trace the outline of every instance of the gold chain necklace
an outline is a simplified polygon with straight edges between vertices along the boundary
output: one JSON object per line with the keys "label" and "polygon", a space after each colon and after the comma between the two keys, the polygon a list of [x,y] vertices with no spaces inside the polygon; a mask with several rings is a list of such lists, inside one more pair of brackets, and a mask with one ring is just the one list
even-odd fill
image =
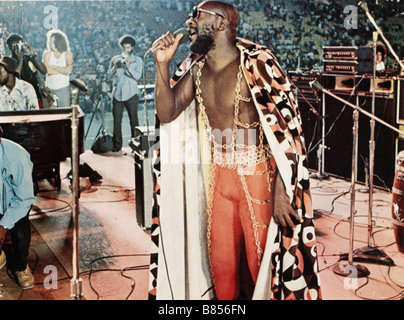
{"label": "gold chain necklace", "polygon": [[[212,143],[212,155],[214,155],[218,147],[226,150],[232,147],[232,157],[234,154],[234,160],[233,164],[226,167],[235,168],[239,167],[236,155],[236,150],[239,146],[243,149],[249,149],[249,145],[244,145],[236,144],[236,137],[237,125],[246,128],[259,127],[260,146],[257,149],[254,144],[256,163],[266,162],[266,169],[255,173],[257,175],[268,174],[267,180],[269,191],[271,191],[272,176],[274,172],[266,161],[271,157],[271,152],[269,148],[264,148],[263,141],[263,130],[260,122],[258,121],[251,124],[241,122],[239,119],[239,111],[240,101],[250,102],[252,98],[245,98],[240,95],[242,76],[242,65],[239,66],[239,71],[237,75],[237,83],[235,93],[234,121],[233,125],[232,140],[230,145],[225,144],[221,145],[215,141],[203,101],[201,87],[201,71],[205,63],[205,59],[197,63],[198,67],[195,83],[196,87],[196,97],[201,114],[206,127],[207,132]],[[268,225],[259,224],[256,219],[252,203],[261,204],[267,204],[271,200],[258,200],[253,198],[250,194],[243,172],[240,177],[246,197],[252,222],[254,236],[257,249],[258,265],[260,265],[263,252],[259,239],[258,228],[268,228]],[[212,215],[214,191],[215,169],[215,162],[212,161],[209,168],[209,173],[208,210],[208,224],[207,228],[208,248],[209,257],[211,254],[211,233]],[[215,282],[212,266],[210,264],[212,279]],[[261,151],[259,154],[257,150]]]}
{"label": "gold chain necklace", "polygon": [[205,59],[197,63],[198,67],[195,83],[196,87],[196,91],[195,95],[198,103],[199,108],[201,111],[202,117],[204,122],[210,139],[215,147],[219,148],[226,150],[230,148],[234,150],[236,147],[242,149],[248,148],[248,145],[242,144],[236,144],[236,139],[237,125],[247,129],[255,127],[259,127],[260,131],[260,147],[263,147],[263,135],[262,128],[259,121],[250,124],[246,123],[240,121],[239,117],[240,107],[240,101],[250,102],[252,97],[243,97],[240,93],[241,89],[242,73],[242,65],[239,66],[239,71],[237,75],[237,82],[235,92],[234,117],[232,136],[232,140],[230,145],[224,144],[218,144],[214,139],[209,119],[206,112],[206,108],[203,102],[202,91],[200,87],[201,83],[200,79],[205,62]]}

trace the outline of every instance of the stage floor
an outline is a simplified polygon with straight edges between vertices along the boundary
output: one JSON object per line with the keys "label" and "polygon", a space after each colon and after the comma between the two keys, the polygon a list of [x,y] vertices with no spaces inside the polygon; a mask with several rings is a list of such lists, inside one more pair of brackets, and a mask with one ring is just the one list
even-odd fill
{"label": "stage floor", "polygon": [[[81,192],[79,217],[80,227],[80,277],[82,281],[82,292],[86,300],[144,300],[148,299],[150,236],[149,231],[140,227],[136,219],[134,161],[130,148],[125,147],[122,154],[109,153],[100,155],[88,150],[81,156],[81,163],[86,163],[103,177],[102,181]],[[339,265],[340,257],[349,251],[350,217],[350,182],[334,177],[324,180],[311,179],[313,201],[323,299],[327,300],[400,299],[404,296],[404,254],[398,252],[393,234],[391,218],[391,193],[387,190],[375,189],[373,200],[372,244],[382,250],[395,263],[391,266],[385,265],[381,261],[365,262],[356,262],[357,255],[353,263],[364,267],[371,273],[366,277],[357,279],[338,275],[334,272],[334,266]],[[32,241],[29,258],[29,264],[35,276],[36,284],[32,290],[22,290],[12,278],[5,266],[0,272],[0,300],[69,300],[71,295],[70,280],[72,273],[72,230],[70,181],[66,176],[71,167],[69,159],[61,163],[62,186],[59,193],[51,183],[45,180],[40,181],[40,190],[30,215],[32,230]],[[356,190],[354,236],[353,250],[368,246],[368,204],[369,195],[364,185],[356,184]]]}

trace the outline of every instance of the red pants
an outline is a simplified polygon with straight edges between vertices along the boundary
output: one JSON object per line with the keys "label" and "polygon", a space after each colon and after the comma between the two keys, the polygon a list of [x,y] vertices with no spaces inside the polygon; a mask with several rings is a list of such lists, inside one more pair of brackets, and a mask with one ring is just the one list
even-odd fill
{"label": "red pants", "polygon": [[[241,179],[241,173],[236,169],[228,169],[216,165],[215,172],[214,189],[211,218],[211,265],[215,283],[216,297],[221,300],[232,300],[239,296],[241,287],[248,298],[251,298],[253,289],[258,276],[259,264],[257,239],[262,250],[264,250],[271,214],[271,203],[260,204],[252,202],[253,214],[249,207],[244,186]],[[250,195],[257,200],[269,200],[271,196],[268,183],[268,172],[258,175],[243,175]],[[264,162],[255,166],[255,172],[265,171],[268,165]],[[267,162],[271,172],[275,167],[273,158]],[[252,216],[259,225],[254,235],[253,221]]]}

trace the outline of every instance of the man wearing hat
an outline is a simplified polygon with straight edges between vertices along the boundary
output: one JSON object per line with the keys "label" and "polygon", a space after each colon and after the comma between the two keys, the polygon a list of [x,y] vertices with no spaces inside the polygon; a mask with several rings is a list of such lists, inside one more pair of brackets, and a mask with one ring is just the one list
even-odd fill
{"label": "man wearing hat", "polygon": [[133,139],[136,135],[137,130],[136,128],[139,124],[137,112],[139,97],[138,80],[142,77],[143,63],[142,59],[134,54],[133,50],[136,44],[135,38],[129,35],[124,35],[119,39],[118,43],[123,50],[121,54],[114,56],[111,60],[109,68],[107,72],[108,77],[112,80],[114,88],[113,95],[113,106],[114,128],[113,138],[114,146],[113,151],[118,152],[122,149],[122,124],[123,110],[126,109],[129,117],[131,130],[131,136]]}
{"label": "man wearing hat", "polygon": [[29,44],[25,41],[21,35],[16,33],[11,33],[8,37],[6,41],[7,45],[12,53],[12,57],[17,61],[17,65],[16,70],[18,72],[20,79],[28,82],[34,87],[40,106],[42,102],[40,91],[40,85],[41,79],[37,71],[38,71],[44,75],[47,73],[47,68]]}
{"label": "man wearing hat", "polygon": [[10,57],[5,56],[0,61],[0,111],[13,111],[24,110],[39,109],[39,105],[36,93],[32,85],[24,80],[19,79],[17,69],[17,61]]}
{"label": "man wearing hat", "polygon": [[[2,200],[0,203],[0,269],[7,264],[9,269],[15,272],[15,276],[20,286],[24,289],[29,289],[34,287],[34,278],[27,262],[31,239],[31,228],[29,220],[29,214],[31,207],[35,200],[32,176],[32,171],[33,165],[30,159],[29,153],[20,145],[2,137],[3,132],[0,126],[0,196]],[[6,239],[11,239],[11,245],[12,249],[7,256],[3,250],[6,246],[2,245],[6,242]]]}

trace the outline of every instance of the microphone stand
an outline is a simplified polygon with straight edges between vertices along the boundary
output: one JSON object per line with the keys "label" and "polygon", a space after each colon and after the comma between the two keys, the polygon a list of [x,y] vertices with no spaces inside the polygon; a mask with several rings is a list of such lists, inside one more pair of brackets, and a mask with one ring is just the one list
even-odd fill
{"label": "microphone stand", "polygon": [[[375,126],[375,122],[373,118],[371,118],[370,125],[369,157],[369,196],[368,219],[368,245],[357,250],[357,255],[361,257],[364,260],[375,260],[375,262],[384,262],[390,265],[395,264],[392,260],[388,258],[386,254],[381,250],[371,245],[372,235],[372,227],[373,205],[373,197],[374,189],[373,191],[374,181],[374,165],[375,143],[374,138]],[[397,55],[389,42],[385,37],[382,31],[370,13],[366,2],[360,1],[358,4],[365,12],[368,18],[377,31],[373,32],[373,74],[372,97],[372,107],[371,111],[374,116],[375,112],[375,99],[376,77],[376,46],[378,35],[380,35],[403,70],[404,70],[404,66]]]}
{"label": "microphone stand", "polygon": [[310,178],[321,180],[329,179],[329,175],[324,172],[324,150],[328,149],[328,148],[325,144],[325,100],[323,95],[322,104],[322,114],[321,118],[322,123],[321,128],[321,143],[318,147],[317,155],[318,157],[318,174],[314,174],[310,175]]}
{"label": "microphone stand", "polygon": [[309,106],[312,113],[317,117],[317,121],[321,119],[322,122],[321,127],[321,143],[318,147],[317,155],[318,161],[318,173],[314,173],[310,174],[310,178],[321,180],[329,179],[329,175],[324,172],[324,149],[328,149],[324,143],[325,137],[325,104],[323,98],[322,109],[322,115],[320,115],[313,105],[309,102],[305,96],[297,86],[289,79],[293,84],[296,89],[295,93],[296,99],[296,104],[298,104],[298,94],[300,94]]}
{"label": "microphone stand", "polygon": [[[374,182],[374,165],[375,143],[374,139],[375,129],[375,123],[374,119],[370,119],[370,130],[369,153],[369,186],[368,190],[369,194],[368,217],[368,245],[357,250],[357,254],[362,256],[365,259],[369,258],[372,259],[376,258],[376,262],[382,259],[386,258],[385,253],[371,244],[372,236],[373,197],[374,189],[373,190]],[[375,98],[376,76],[376,45],[378,36],[378,32],[373,32],[373,74],[372,95],[372,99],[371,112],[374,116],[375,112]]]}
{"label": "microphone stand", "polygon": [[71,293],[70,298],[73,300],[83,300],[82,287],[82,280],[79,276],[79,225],[78,221],[79,211],[79,161],[78,138],[78,106],[74,105],[72,108],[72,121],[71,125],[72,133],[72,154],[71,158],[72,162],[72,192],[73,196],[72,207],[73,231],[73,248],[72,259],[73,275],[71,281]]}
{"label": "microphone stand", "polygon": [[[354,119],[353,134],[352,175],[352,179],[350,211],[350,231],[348,261],[348,266],[353,266],[354,255],[353,248],[353,242],[354,216],[355,212],[354,208],[355,202],[355,190],[356,172],[355,168],[357,157],[358,120],[360,112],[384,125],[390,129],[400,134],[404,135],[404,133],[398,129],[365,110],[343,99],[322,87],[317,81],[315,81],[310,83],[311,86],[323,92],[353,108],[354,110],[353,121]],[[394,262],[382,251],[378,249],[375,255],[373,249],[366,251],[364,255],[362,255],[357,251],[354,252],[359,254],[355,259],[370,262],[384,263],[390,265],[394,265]],[[345,265],[338,264],[334,269],[334,272],[340,275],[349,276],[353,271]],[[369,274],[366,268],[359,265],[356,265],[357,277],[366,276]],[[345,255],[341,255],[341,259],[345,259]],[[381,257],[377,256],[378,253]]]}
{"label": "microphone stand", "polygon": [[370,274],[369,270],[365,267],[359,264],[353,265],[353,248],[354,228],[355,200],[356,166],[355,166],[357,159],[358,132],[359,108],[355,106],[353,113],[353,142],[352,161],[351,182],[350,205],[350,224],[349,245],[348,260],[348,264],[343,263],[339,263],[332,269],[336,274],[347,277],[351,276],[352,277],[360,278],[368,276]]}

